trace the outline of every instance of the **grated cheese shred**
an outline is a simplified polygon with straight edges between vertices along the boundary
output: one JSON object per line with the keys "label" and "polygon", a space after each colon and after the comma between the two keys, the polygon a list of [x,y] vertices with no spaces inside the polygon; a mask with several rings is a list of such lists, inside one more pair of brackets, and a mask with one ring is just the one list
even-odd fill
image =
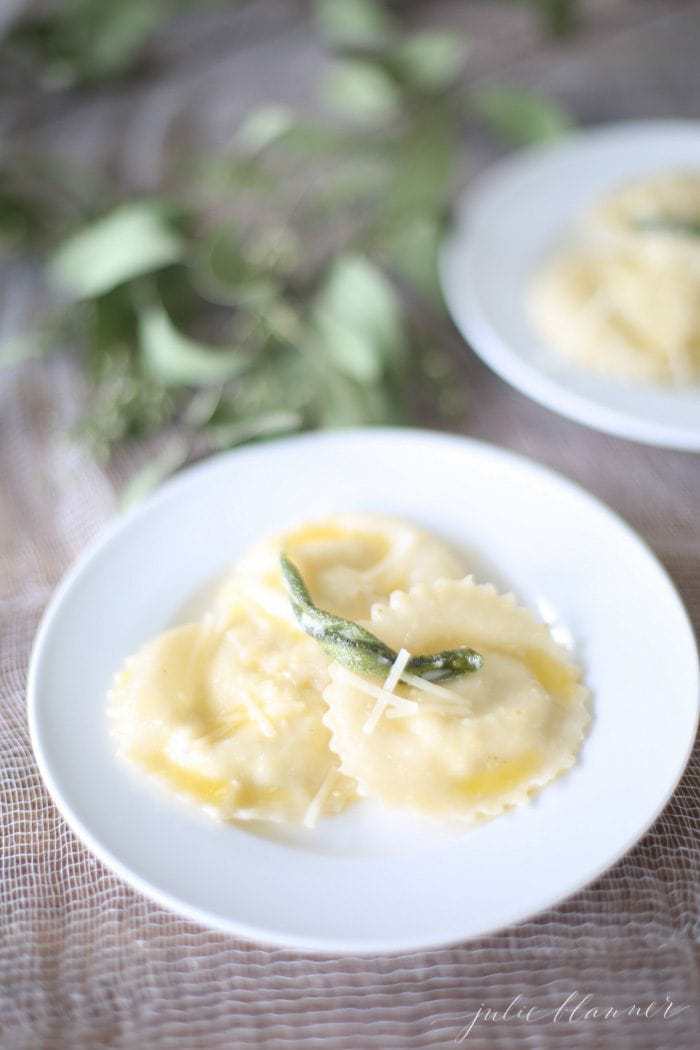
{"label": "grated cheese shred", "polygon": [[[344,668],[338,667],[337,673],[356,689],[375,699],[374,707],[362,728],[365,735],[371,735],[384,714],[391,720],[415,715],[420,709],[447,715],[459,716],[464,718],[472,715],[472,708],[467,698],[451,690],[405,671],[406,666],[411,658],[411,654],[402,648],[392,666],[382,687],[373,685],[360,676]],[[420,702],[395,695],[394,690],[400,681],[426,694],[426,699]]]}
{"label": "grated cheese shred", "polygon": [[409,673],[403,672],[401,676],[401,680],[417,689],[421,690],[446,702],[458,705],[460,708],[464,708],[467,703],[466,699],[459,694],[435,683],[429,681],[423,678]]}
{"label": "grated cheese shred", "polygon": [[315,828],[322,811],[324,805],[331,791],[336,776],[337,770],[335,767],[331,767],[326,774],[316,794],[310,803],[307,809],[302,822],[304,826],[310,829]]}
{"label": "grated cheese shred", "polygon": [[400,648],[396,658],[390,669],[381,691],[381,695],[377,697],[372,712],[363,726],[363,732],[368,735],[373,732],[386,708],[392,701],[394,690],[399,682],[407,664],[411,658],[410,652],[404,648]]}
{"label": "grated cheese shred", "polygon": [[415,714],[419,706],[417,702],[398,696],[368,682],[360,676],[344,668],[337,667],[335,674],[359,691],[364,693],[376,699],[385,697],[391,707],[401,711],[406,714]]}

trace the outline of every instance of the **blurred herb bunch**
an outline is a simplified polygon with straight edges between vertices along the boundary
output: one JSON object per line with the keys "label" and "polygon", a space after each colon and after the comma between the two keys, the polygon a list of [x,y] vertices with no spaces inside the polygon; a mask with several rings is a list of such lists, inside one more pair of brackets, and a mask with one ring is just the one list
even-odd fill
{"label": "blurred herb bunch", "polygon": [[[48,252],[47,274],[62,300],[23,351],[69,345],[80,347],[92,394],[79,431],[101,457],[127,438],[168,430],[162,452],[133,486],[132,497],[190,458],[256,438],[314,427],[404,421],[407,414],[409,376],[415,373],[449,393],[449,361],[427,343],[408,303],[440,311],[435,258],[455,188],[456,168],[464,121],[481,120],[511,139],[526,142],[555,136],[567,128],[567,118],[552,103],[504,87],[467,92],[461,81],[469,44],[451,32],[404,31],[380,0],[318,0],[314,23],[334,60],[319,89],[325,115],[312,119],[275,106],[249,114],[226,154],[188,162],[185,174],[159,198],[113,201],[90,188],[87,223],[59,195],[45,196],[37,164],[30,185],[10,157],[0,169],[0,237],[16,248],[35,236]],[[102,19],[112,7],[121,27],[101,68],[93,46],[89,62],[70,37],[19,35],[23,47],[44,47],[50,70],[63,69],[66,83],[119,73],[155,26],[155,19],[124,20],[125,12],[151,7],[125,2],[102,5]],[[570,4],[534,2],[556,29]],[[162,17],[181,5],[164,1],[152,7]],[[94,0],[78,0],[75,11],[96,7]]]}

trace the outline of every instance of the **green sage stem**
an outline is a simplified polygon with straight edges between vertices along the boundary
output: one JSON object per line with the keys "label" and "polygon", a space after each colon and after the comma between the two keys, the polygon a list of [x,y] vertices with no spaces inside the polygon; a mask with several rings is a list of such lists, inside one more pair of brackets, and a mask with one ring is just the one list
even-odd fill
{"label": "green sage stem", "polygon": [[[353,672],[376,677],[386,676],[398,654],[369,631],[358,624],[318,608],[314,603],[299,571],[292,561],[283,553],[280,558],[281,571],[296,619],[304,631],[317,640],[326,653]],[[479,670],[483,664],[483,657],[471,648],[464,647],[428,655],[413,656],[407,665],[406,670],[427,680],[436,682]]]}

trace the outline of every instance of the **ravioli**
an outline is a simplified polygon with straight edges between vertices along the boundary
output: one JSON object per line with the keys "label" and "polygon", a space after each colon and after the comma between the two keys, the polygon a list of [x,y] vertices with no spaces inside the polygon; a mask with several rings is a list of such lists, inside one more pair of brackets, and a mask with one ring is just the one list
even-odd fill
{"label": "ravioli", "polygon": [[[200,621],[168,630],[130,657],[115,677],[107,705],[118,753],[177,794],[222,820],[260,820],[313,826],[319,817],[339,813],[360,794],[421,814],[472,821],[517,804],[573,764],[587,724],[586,691],[579,683],[579,672],[545,627],[508,597],[464,577],[460,558],[438,539],[406,523],[382,516],[351,514],[300,525],[257,543],[236,565]],[[283,550],[298,568],[315,606],[365,626],[398,654],[385,690],[381,678],[361,678],[332,661],[316,639],[305,634],[294,617],[279,569]],[[405,673],[409,655],[431,654],[471,646],[483,655],[483,666],[437,685]]]}
{"label": "ravioli", "polygon": [[651,384],[691,385],[700,379],[700,173],[666,173],[628,184],[601,199],[584,215],[571,240],[538,270],[530,287],[526,306],[533,324],[550,347],[579,367],[619,380]]}
{"label": "ravioli", "polygon": [[220,819],[252,819],[303,823],[316,799],[318,812],[337,813],[355,796],[354,784],[337,771],[338,761],[329,749],[329,732],[321,722],[324,709],[321,693],[328,681],[327,660],[312,639],[281,624],[258,608],[250,609],[240,601],[230,606],[228,628],[217,630],[212,619],[168,630],[130,657],[116,677],[109,698],[109,711],[119,752],[132,763],[156,777],[173,792],[195,802]]}
{"label": "ravioli", "polygon": [[329,750],[329,733],[322,721],[330,661],[315,641],[305,635],[294,621],[279,570],[279,554],[284,547],[302,564],[320,603],[346,617],[367,616],[374,600],[387,597],[392,589],[439,575],[462,575],[461,562],[445,544],[416,528],[394,520],[372,515],[342,515],[294,528],[260,542],[237,564],[202,621],[165,632],[129,659],[117,675],[108,701],[118,751],[127,759],[158,778],[174,792],[195,802],[222,819],[255,819],[311,824],[323,813],[339,812],[355,795],[355,783],[337,772],[338,758]]}
{"label": "ravioli", "polygon": [[469,645],[481,652],[485,660],[480,672],[448,680],[446,697],[400,683],[396,695],[417,702],[417,711],[407,714],[387,709],[372,731],[367,731],[374,703],[365,690],[367,683],[335,664],[330,668],[331,682],[324,694],[329,709],[324,720],[331,733],[331,746],[340,759],[342,771],[357,781],[360,793],[381,800],[385,805],[435,817],[471,821],[497,814],[519,803],[574,764],[588,722],[587,693],[567,653],[554,642],[547,627],[515,603],[513,596],[500,596],[491,585],[478,585],[470,578],[440,581],[392,595],[388,603],[374,605],[368,628],[396,651],[402,647],[415,654]]}
{"label": "ravioli", "polygon": [[220,592],[214,611],[226,622],[228,604],[241,592],[275,616],[294,622],[279,566],[279,555],[283,549],[299,568],[315,602],[319,607],[351,620],[368,618],[373,603],[387,598],[395,590],[406,590],[421,582],[431,582],[439,577],[459,578],[466,572],[463,562],[447,544],[419,528],[393,518],[370,514],[344,514],[300,525],[270,537],[252,547],[242,558]]}

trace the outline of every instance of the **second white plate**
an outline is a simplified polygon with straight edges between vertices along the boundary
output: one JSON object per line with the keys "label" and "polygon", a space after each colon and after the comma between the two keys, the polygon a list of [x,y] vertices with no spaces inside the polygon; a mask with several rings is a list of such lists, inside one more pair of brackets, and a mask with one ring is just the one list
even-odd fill
{"label": "second white plate", "polygon": [[477,188],[466,195],[460,207],[456,227],[444,249],[441,266],[443,290],[453,319],[475,351],[506,381],[549,408],[596,429],[651,444],[700,452],[700,385],[682,389],[620,384],[574,368],[545,347],[529,323],[524,306],[526,291],[534,270],[569,232],[578,216],[600,196],[625,181],[669,170],[700,170],[700,123],[688,121],[625,122],[572,135],[558,144],[523,152],[485,171]]}
{"label": "second white plate", "polygon": [[[66,819],[90,849],[132,886],[185,916],[237,935],[322,951],[361,952],[409,950],[474,937],[544,910],[600,874],[639,838],[666,802],[684,767],[696,727],[698,672],[693,634],[674,588],[653,555],[619,518],[581,489],[531,462],[479,442],[410,430],[367,430],[299,437],[224,454],[186,472],[112,527],[69,574],[45,615],[33,652],[29,681],[29,715],[33,744],[45,782]],[[519,598],[573,639],[593,697],[593,723],[576,768],[546,788],[533,803],[457,835],[366,803],[309,831],[215,823],[116,760],[108,734],[104,700],[112,675],[125,657],[176,618],[185,600],[263,534],[297,520],[343,510],[391,513],[425,526],[459,547],[478,578],[515,591]]]}

